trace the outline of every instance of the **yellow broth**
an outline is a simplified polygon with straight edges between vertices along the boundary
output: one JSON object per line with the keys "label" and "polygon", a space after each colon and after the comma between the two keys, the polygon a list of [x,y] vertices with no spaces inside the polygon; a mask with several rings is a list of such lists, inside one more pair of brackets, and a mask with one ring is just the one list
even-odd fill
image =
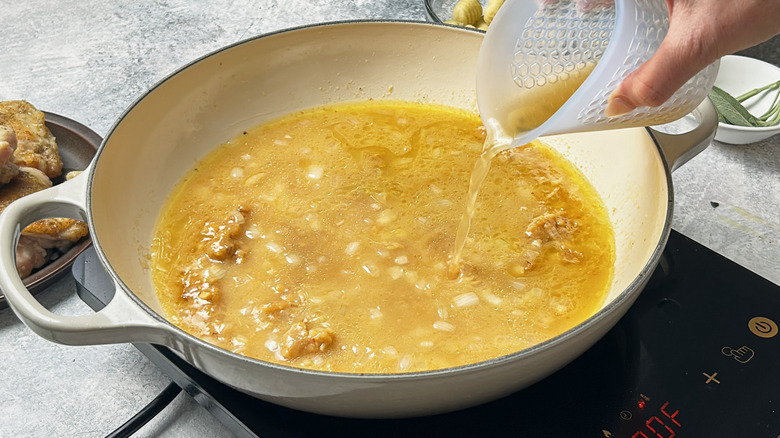
{"label": "yellow broth", "polygon": [[405,102],[370,101],[322,107],[295,113],[244,132],[213,151],[177,185],[160,216],[152,244],[152,277],[166,315],[179,327],[222,348],[262,360],[299,367],[343,372],[390,373],[438,369],[473,363],[519,351],[568,330],[599,310],[611,281],[614,259],[614,234],[599,196],[573,165],[539,141],[498,154],[478,196],[473,223],[460,259],[460,276],[447,275],[457,229],[463,213],[471,170],[482,149],[486,134],[477,115],[449,107]]}

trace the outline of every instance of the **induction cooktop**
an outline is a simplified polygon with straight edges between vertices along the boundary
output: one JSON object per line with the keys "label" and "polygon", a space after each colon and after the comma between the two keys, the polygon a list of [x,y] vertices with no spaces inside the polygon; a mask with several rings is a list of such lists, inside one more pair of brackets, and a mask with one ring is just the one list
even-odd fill
{"label": "induction cooktop", "polygon": [[[661,260],[650,281],[626,316],[601,340],[571,364],[537,384],[494,402],[455,412],[433,416],[395,420],[366,420],[324,416],[297,411],[262,401],[228,387],[198,371],[166,348],[143,343],[134,345],[237,436],[282,437],[337,436],[347,437],[454,436],[682,438],[723,437],[780,438],[780,287],[673,231]],[[80,297],[94,309],[102,308],[111,298],[113,288],[91,248],[73,265]]]}

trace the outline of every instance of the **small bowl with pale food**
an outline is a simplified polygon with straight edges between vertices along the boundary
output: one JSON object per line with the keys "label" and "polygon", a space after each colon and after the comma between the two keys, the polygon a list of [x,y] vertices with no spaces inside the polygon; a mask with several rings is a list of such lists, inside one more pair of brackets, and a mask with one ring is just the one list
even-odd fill
{"label": "small bowl with pale food", "polygon": [[748,144],[761,141],[780,133],[780,103],[777,99],[780,92],[780,67],[749,57],[734,55],[729,55],[722,58],[719,72],[710,95],[719,113],[719,123],[715,140],[731,144]]}
{"label": "small bowl with pale food", "polygon": [[441,23],[471,28],[475,28],[479,30],[486,31],[490,23],[498,10],[504,2],[504,0],[425,0],[425,9],[427,18],[431,21],[437,23]]}

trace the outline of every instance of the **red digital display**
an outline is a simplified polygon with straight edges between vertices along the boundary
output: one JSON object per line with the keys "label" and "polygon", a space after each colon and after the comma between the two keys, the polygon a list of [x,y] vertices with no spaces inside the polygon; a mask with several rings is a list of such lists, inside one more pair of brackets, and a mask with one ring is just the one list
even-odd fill
{"label": "red digital display", "polygon": [[[674,438],[681,425],[677,418],[679,410],[672,411],[668,401],[660,407],[658,414],[650,417],[646,422],[643,428],[634,433],[630,438]],[[641,409],[645,406],[642,400],[638,403]]]}

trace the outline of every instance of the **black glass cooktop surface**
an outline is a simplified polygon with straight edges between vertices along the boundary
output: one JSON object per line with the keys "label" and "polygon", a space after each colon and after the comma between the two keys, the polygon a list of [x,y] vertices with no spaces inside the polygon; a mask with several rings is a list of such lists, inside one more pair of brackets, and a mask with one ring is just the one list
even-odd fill
{"label": "black glass cooktop surface", "polygon": [[[304,413],[264,402],[222,385],[192,367],[165,348],[140,343],[135,346],[238,436],[282,437],[337,436],[383,437],[412,436],[470,436],[679,438],[726,437],[780,438],[780,287],[673,231],[659,267],[631,310],[604,338],[571,364],[541,382],[502,399],[465,410],[435,416],[395,420],[357,420]],[[112,289],[92,249],[81,256],[74,266],[81,298],[96,310],[109,301]]]}

